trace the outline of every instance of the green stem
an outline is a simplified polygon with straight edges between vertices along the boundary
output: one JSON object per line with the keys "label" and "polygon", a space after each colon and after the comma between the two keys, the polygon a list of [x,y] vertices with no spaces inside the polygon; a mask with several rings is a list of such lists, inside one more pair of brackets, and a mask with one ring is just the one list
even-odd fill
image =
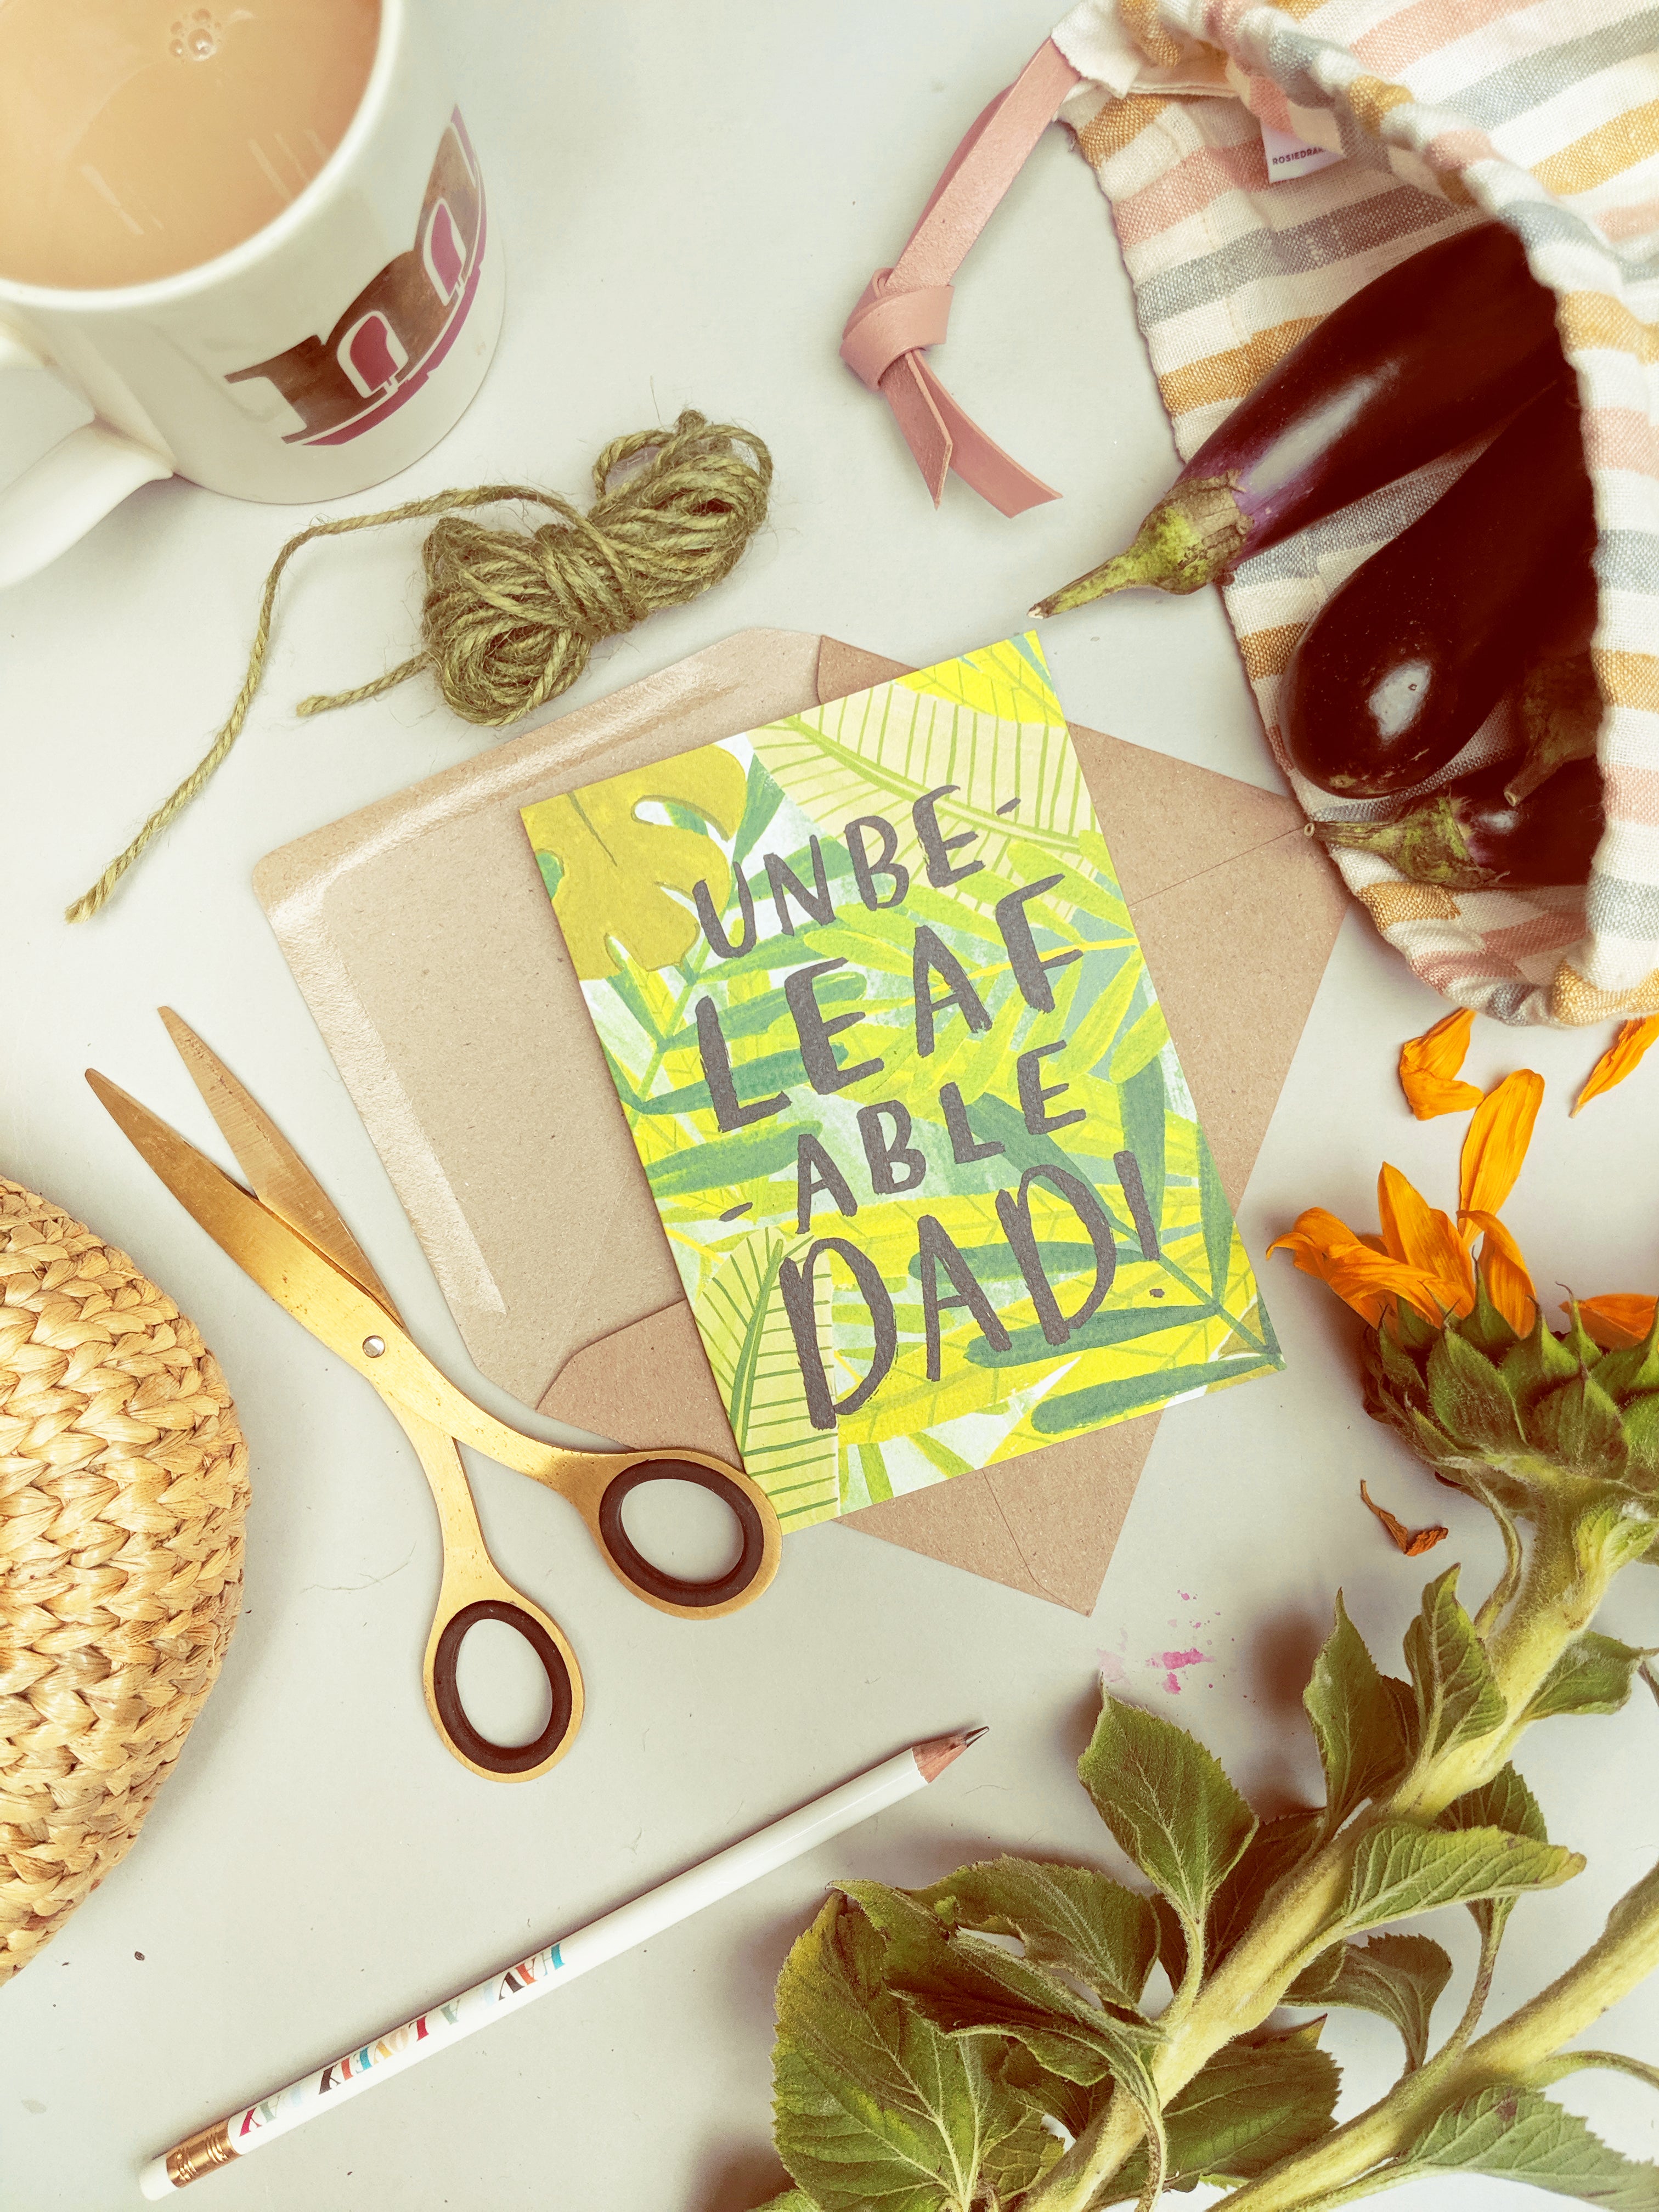
{"label": "green stem", "polygon": [[[1221,2047],[1264,2022],[1298,1972],[1327,1946],[1347,1888],[1350,1865],[1358,1838],[1380,1815],[1362,1815],[1287,1878],[1273,1893],[1273,1910],[1243,1937],[1183,2013],[1178,1998],[1165,2014],[1166,2037],[1151,2067],[1160,2096],[1165,2105]],[[1144,2124],[1127,2099],[1115,2095],[1024,2200],[1024,2212],[1083,2212],[1102,2185],[1115,2175],[1141,2140]]]}
{"label": "green stem", "polygon": [[[1584,1500],[1568,1496],[1549,1500],[1522,1575],[1502,1619],[1484,1639],[1492,1671],[1506,1705],[1506,1722],[1488,1735],[1461,1745],[1407,1777],[1392,1807],[1394,1816],[1431,1822],[1460,1796],[1491,1780],[1509,1760],[1526,1724],[1527,1709],[1565,1650],[1591,1624],[1617,1569],[1597,1548],[1584,1555],[1577,1537]],[[1498,1591],[1511,1579],[1507,1565]]]}
{"label": "green stem", "polygon": [[1382,2167],[1349,2185],[1330,2191],[1300,2208],[1298,2212],[1336,2212],[1338,2208],[1419,2177],[1413,2168],[1402,2165],[1394,2168]]}
{"label": "green stem", "polygon": [[1509,1899],[1488,1905],[1487,1917],[1481,1928],[1480,1953],[1475,1974],[1464,2012],[1437,2057],[1445,2059],[1462,2051],[1472,2038],[1490,1995],[1497,1960],[1508,1916]]}
{"label": "green stem", "polygon": [[1349,2192],[1376,2168],[1405,2154],[1439,2112],[1489,2086],[1549,2079],[1552,2056],[1659,1967],[1659,1865],[1656,1865],[1614,1906],[1602,1935],[1577,1963],[1503,2023],[1460,2052],[1447,2050],[1402,2081],[1368,2112],[1225,2199],[1228,2212],[1309,2212],[1336,2191]]}
{"label": "green stem", "polygon": [[[1225,2044],[1265,2023],[1298,1972],[1339,1936],[1353,1855],[1362,1838],[1382,1822],[1406,1819],[1430,1824],[1451,1803],[1502,1770],[1524,1727],[1526,1708],[1567,1645],[1589,1625],[1614,1571],[1598,1555],[1584,1557],[1576,1537],[1583,1498],[1552,1500],[1514,1596],[1488,1644],[1488,1655],[1509,1715],[1498,1729],[1413,1770],[1389,1801],[1366,1808],[1279,1884],[1247,1932],[1185,2009],[1170,2008],[1165,2040],[1152,2063],[1154,2081],[1167,2104]],[[1126,2100],[1115,2097],[1024,2200],[1024,2212],[1083,2212],[1140,2140],[1140,2123]],[[1399,2085],[1395,2097],[1411,2091],[1417,2112],[1448,2069],[1491,2046],[1492,2037],[1468,2046],[1454,2042]],[[1315,2176],[1311,2193],[1342,2187],[1393,2152],[1386,2124],[1360,2167]],[[1316,2158],[1347,2137],[1344,2129],[1308,2155]],[[1486,2002],[1491,1966],[1483,1958],[1486,1983],[1476,1977],[1480,2006]],[[1477,2005],[1459,2032],[1466,2039],[1480,2016]],[[1579,2030],[1570,2027],[1554,2039],[1564,2042]],[[1540,2044],[1534,2059],[1554,2045]]]}
{"label": "green stem", "polygon": [[1498,1524],[1505,1551],[1505,1568],[1498,1582],[1474,1619],[1475,1632],[1483,1641],[1488,1638],[1520,1588],[1524,1575],[1525,1559],[1521,1539],[1514,1518],[1490,1491],[1481,1491],[1481,1500]]}
{"label": "green stem", "polygon": [[1530,2078],[1531,2086],[1540,2088],[1583,2070],[1605,2070],[1625,2074],[1659,2091],[1659,2069],[1622,2053],[1592,2050],[1564,2053],[1534,2071]]}

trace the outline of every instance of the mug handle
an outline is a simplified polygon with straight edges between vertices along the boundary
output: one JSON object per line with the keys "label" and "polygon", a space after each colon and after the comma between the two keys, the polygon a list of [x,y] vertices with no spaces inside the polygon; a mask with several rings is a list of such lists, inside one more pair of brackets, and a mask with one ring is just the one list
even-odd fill
{"label": "mug handle", "polygon": [[[80,538],[135,489],[173,475],[172,465],[153,450],[100,419],[70,432],[0,493],[0,589],[36,573]],[[14,329],[0,322],[0,369],[49,367],[46,356]]]}

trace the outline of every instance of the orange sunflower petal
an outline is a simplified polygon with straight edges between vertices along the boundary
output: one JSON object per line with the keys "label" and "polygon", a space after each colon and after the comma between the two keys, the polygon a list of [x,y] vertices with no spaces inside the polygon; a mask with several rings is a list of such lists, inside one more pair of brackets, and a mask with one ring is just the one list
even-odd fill
{"label": "orange sunflower petal", "polygon": [[1269,1253],[1282,1249],[1291,1252],[1297,1269],[1327,1283],[1366,1320],[1376,1325],[1389,1301],[1382,1291],[1353,1284],[1350,1288],[1340,1287],[1335,1277],[1346,1254],[1363,1250],[1354,1232],[1336,1216],[1323,1208],[1310,1208],[1300,1214],[1291,1230],[1279,1236],[1268,1248]]}
{"label": "orange sunflower petal", "polygon": [[1603,1054],[1584,1084],[1571,1112],[1575,1115],[1592,1098],[1615,1086],[1632,1073],[1652,1044],[1659,1041],[1659,1015],[1624,1023],[1613,1045]]}
{"label": "orange sunflower petal", "polygon": [[1472,1010],[1464,1008],[1448,1015],[1422,1035],[1407,1041],[1399,1054],[1398,1079],[1411,1111],[1419,1121],[1478,1106],[1482,1095],[1477,1086],[1455,1079],[1468,1051],[1474,1018]]}
{"label": "orange sunflower petal", "polygon": [[1438,1328],[1454,1313],[1468,1310],[1474,1302],[1473,1293],[1462,1304],[1454,1286],[1438,1274],[1372,1254],[1364,1247],[1354,1246],[1334,1256],[1326,1279],[1345,1301],[1374,1322],[1398,1299],[1409,1304],[1431,1325]]}
{"label": "orange sunflower petal", "polygon": [[1480,1267],[1493,1305],[1520,1336],[1530,1334],[1537,1313],[1535,1289],[1518,1246],[1501,1220],[1492,1213],[1481,1212],[1462,1215],[1459,1219],[1477,1228],[1484,1236]]}
{"label": "orange sunflower petal", "polygon": [[1605,1349],[1617,1350],[1644,1343],[1654,1325],[1656,1298],[1640,1294],[1606,1294],[1579,1302],[1578,1311],[1588,1334]]}
{"label": "orange sunflower petal", "polygon": [[1400,1552],[1408,1557],[1419,1556],[1448,1537],[1449,1531],[1444,1525],[1436,1525],[1413,1531],[1387,1508],[1380,1504],[1370,1497],[1366,1481],[1361,1480],[1360,1494],[1363,1502],[1383,1527]]}
{"label": "orange sunflower petal", "polygon": [[1511,1073],[1486,1095],[1474,1115],[1462,1151],[1460,1214],[1498,1213],[1513,1188],[1527,1152],[1544,1091],[1543,1078],[1531,1070],[1519,1070]]}
{"label": "orange sunflower petal", "polygon": [[1297,1268],[1322,1280],[1373,1327],[1392,1309],[1395,1297],[1404,1295],[1429,1320],[1438,1324],[1449,1303],[1437,1279],[1376,1250],[1370,1240],[1363,1241],[1345,1224],[1324,1208],[1308,1209],[1268,1249],[1291,1251]]}
{"label": "orange sunflower petal", "polygon": [[1468,1312],[1476,1302],[1473,1271],[1465,1244],[1445,1214],[1430,1207],[1406,1177],[1390,1164],[1384,1164],[1378,1178],[1378,1204],[1383,1237],[1391,1258],[1428,1276],[1444,1287],[1441,1304],[1461,1314]]}
{"label": "orange sunflower petal", "polygon": [[1377,1252],[1334,1215],[1323,1209],[1309,1209],[1268,1249],[1290,1250],[1298,1269],[1322,1280],[1354,1310],[1375,1327],[1402,1297],[1426,1320],[1437,1327],[1450,1310],[1458,1310],[1452,1288],[1438,1275]]}

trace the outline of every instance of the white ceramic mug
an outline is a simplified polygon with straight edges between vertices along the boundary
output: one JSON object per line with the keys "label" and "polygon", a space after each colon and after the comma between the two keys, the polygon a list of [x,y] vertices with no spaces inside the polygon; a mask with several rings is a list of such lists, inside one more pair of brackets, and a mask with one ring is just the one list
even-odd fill
{"label": "white ceramic mug", "polygon": [[378,46],[363,98],[334,154],[289,208],[236,247],[198,266],[154,282],[113,289],[57,289],[0,280],[0,369],[55,368],[84,395],[97,419],[68,435],[0,494],[0,586],[32,574],[78,538],[138,485],[176,474],[238,498],[283,502],[324,501],[360,490],[399,471],[433,447],[460,416],[481,384],[498,336],[503,297],[501,245],[488,234],[483,179],[442,64],[414,0],[381,0]]}

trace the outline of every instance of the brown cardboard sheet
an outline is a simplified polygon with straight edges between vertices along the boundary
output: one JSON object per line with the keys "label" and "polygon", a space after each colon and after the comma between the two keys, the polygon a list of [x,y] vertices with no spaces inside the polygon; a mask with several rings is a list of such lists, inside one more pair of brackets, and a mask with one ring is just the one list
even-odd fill
{"label": "brown cardboard sheet", "polygon": [[[518,812],[521,805],[886,681],[902,667],[833,640],[793,632],[750,630],[268,855],[254,880],[284,953],[422,1242],[469,1350],[483,1373],[543,1413],[629,1445],[700,1445],[732,1455],[732,1438]],[[1224,1188],[1236,1206],[1268,1124],[1340,922],[1345,895],[1292,801],[1076,726],[1079,755]],[[1086,1613],[1091,1607],[1160,1417],[1152,1413],[860,1511],[846,1524]]]}

